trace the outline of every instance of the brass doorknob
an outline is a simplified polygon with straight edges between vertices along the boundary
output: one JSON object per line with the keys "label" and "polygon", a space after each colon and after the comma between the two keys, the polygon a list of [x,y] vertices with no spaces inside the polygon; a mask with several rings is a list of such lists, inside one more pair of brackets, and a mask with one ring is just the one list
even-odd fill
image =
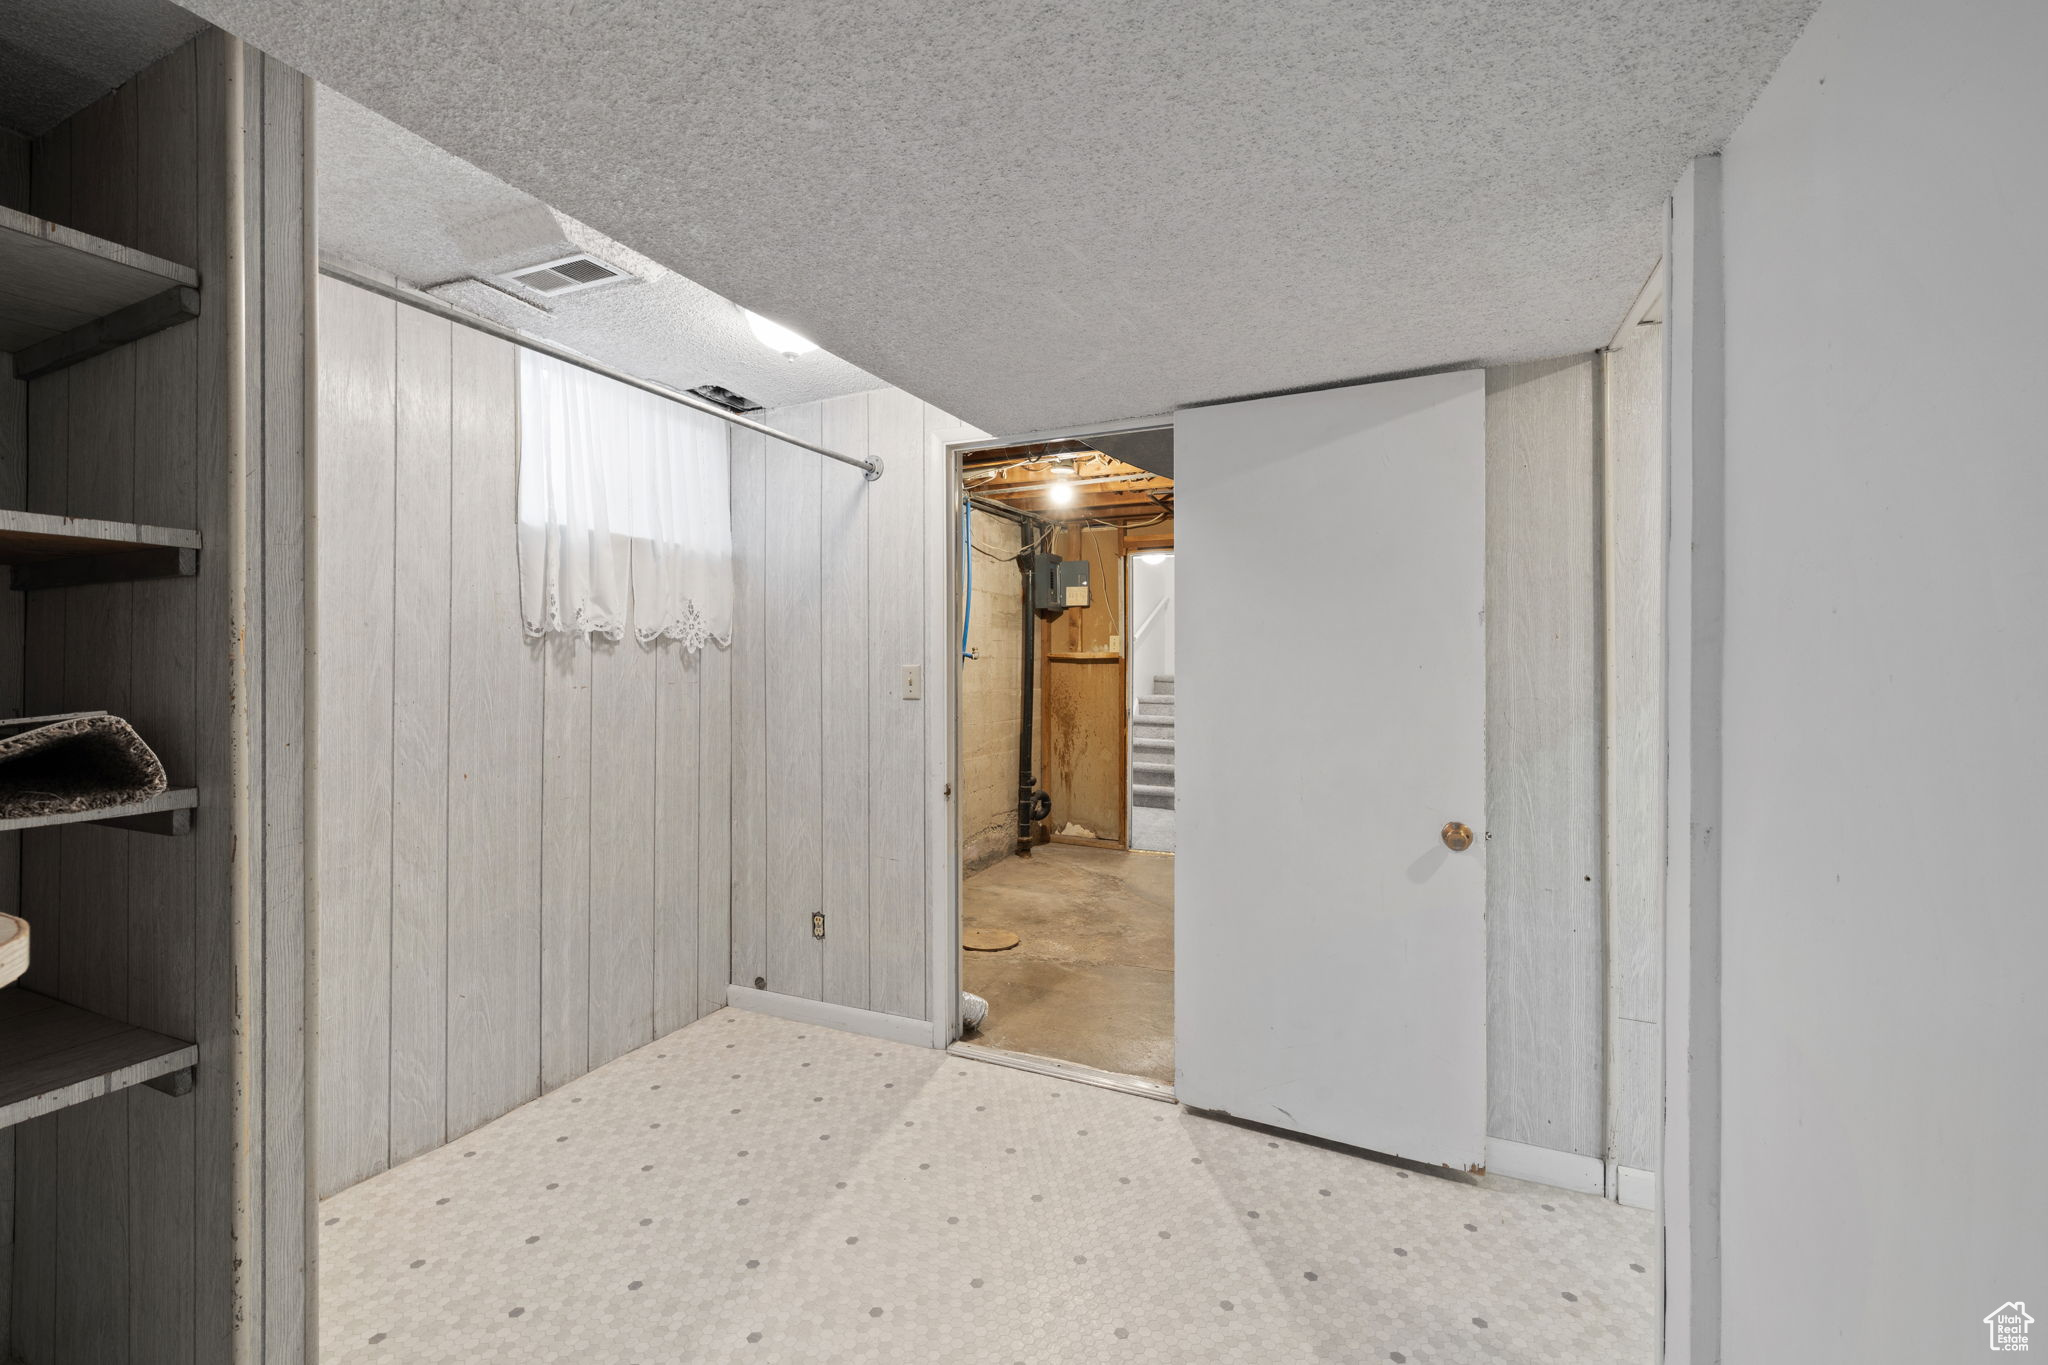
{"label": "brass doorknob", "polygon": [[1471,846],[1474,837],[1472,829],[1463,823],[1455,822],[1446,823],[1441,832],[1442,843],[1453,852],[1465,851]]}

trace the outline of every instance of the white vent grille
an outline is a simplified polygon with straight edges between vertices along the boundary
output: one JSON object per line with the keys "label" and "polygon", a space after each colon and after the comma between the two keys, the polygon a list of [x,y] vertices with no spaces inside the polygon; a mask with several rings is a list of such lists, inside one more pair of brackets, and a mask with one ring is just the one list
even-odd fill
{"label": "white vent grille", "polygon": [[588,254],[578,254],[514,271],[502,277],[510,282],[543,295],[552,297],[630,278],[625,272]]}

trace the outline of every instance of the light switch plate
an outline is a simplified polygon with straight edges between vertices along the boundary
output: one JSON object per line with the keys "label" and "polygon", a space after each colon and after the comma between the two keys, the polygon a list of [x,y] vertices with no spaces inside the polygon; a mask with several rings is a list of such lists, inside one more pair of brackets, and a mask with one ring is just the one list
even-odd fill
{"label": "light switch plate", "polygon": [[906,700],[922,700],[922,665],[905,665],[902,670],[902,682],[901,697]]}

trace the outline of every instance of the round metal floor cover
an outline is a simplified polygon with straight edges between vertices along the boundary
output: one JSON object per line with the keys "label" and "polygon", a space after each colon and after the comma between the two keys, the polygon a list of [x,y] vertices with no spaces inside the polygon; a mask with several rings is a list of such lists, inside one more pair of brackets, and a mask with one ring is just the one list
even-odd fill
{"label": "round metal floor cover", "polygon": [[964,931],[962,940],[964,948],[976,951],[1002,951],[1017,946],[1020,940],[1016,933],[1000,929],[972,928]]}

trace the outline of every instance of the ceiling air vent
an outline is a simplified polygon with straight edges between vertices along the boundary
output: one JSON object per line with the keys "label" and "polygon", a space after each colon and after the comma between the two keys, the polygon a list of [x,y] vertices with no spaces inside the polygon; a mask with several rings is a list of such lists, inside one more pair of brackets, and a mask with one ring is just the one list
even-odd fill
{"label": "ceiling air vent", "polygon": [[507,273],[502,278],[543,295],[553,297],[628,278],[627,273],[588,254],[581,253]]}
{"label": "ceiling air vent", "polygon": [[706,384],[689,389],[690,393],[736,413],[763,411],[762,405],[718,385]]}

